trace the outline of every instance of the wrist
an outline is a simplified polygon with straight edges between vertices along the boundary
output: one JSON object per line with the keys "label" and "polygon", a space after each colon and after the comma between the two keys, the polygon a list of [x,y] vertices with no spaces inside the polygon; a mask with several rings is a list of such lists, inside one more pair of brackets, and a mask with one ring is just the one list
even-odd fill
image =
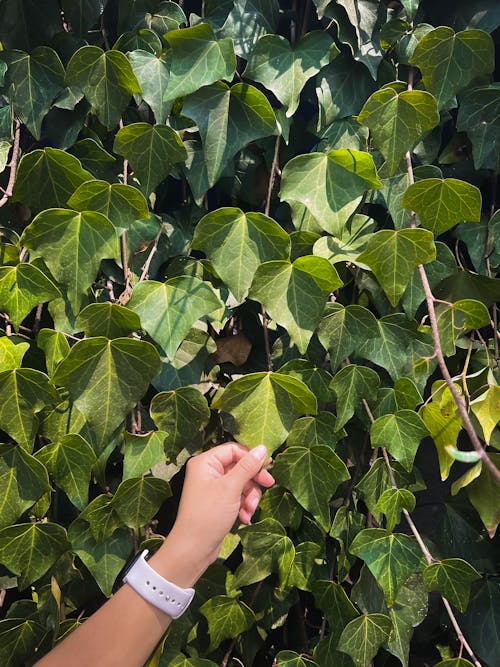
{"label": "wrist", "polygon": [[200,555],[193,541],[176,534],[174,529],[167,537],[160,548],[149,560],[150,565],[164,578],[183,588],[192,587],[202,575],[210,564],[210,562],[206,562]]}

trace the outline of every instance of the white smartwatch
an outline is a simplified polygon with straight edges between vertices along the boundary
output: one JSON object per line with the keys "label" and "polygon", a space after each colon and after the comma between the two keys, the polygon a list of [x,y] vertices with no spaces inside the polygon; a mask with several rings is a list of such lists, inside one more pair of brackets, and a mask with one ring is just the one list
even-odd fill
{"label": "white smartwatch", "polygon": [[139,595],[174,619],[182,615],[192,600],[195,592],[193,588],[181,588],[161,577],[146,561],[148,550],[146,549],[135,558],[126,570],[123,581],[133,588]]}

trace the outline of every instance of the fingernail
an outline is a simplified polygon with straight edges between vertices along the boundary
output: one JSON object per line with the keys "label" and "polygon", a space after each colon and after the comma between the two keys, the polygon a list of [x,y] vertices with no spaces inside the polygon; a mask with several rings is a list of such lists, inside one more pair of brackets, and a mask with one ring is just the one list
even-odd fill
{"label": "fingernail", "polygon": [[252,515],[253,514],[257,508],[257,507],[259,503],[259,499],[257,498],[255,498],[250,500],[249,504]]}
{"label": "fingernail", "polygon": [[265,446],[264,445],[260,445],[256,447],[251,451],[251,455],[255,458],[260,461],[265,457],[267,456],[267,450]]}

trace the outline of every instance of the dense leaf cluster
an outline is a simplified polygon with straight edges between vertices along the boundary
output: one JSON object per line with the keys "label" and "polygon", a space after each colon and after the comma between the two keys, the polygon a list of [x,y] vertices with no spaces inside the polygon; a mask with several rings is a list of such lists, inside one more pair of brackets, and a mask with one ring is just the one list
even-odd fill
{"label": "dense leaf cluster", "polygon": [[3,667],[31,665],[120,585],[120,573],[137,548],[155,548],[174,520],[184,462],[195,453],[232,437],[250,447],[263,442],[273,454],[277,485],[266,493],[254,523],[227,537],[220,557],[201,580],[190,611],[175,623],[149,663],[154,666],[273,665],[284,667],[497,666],[500,662],[500,602],[498,526],[500,519],[500,339],[497,302],[500,298],[500,213],[497,200],[500,159],[499,7],[496,0],[315,0],[311,2],[286,0],[0,0],[0,608],[0,662]]}

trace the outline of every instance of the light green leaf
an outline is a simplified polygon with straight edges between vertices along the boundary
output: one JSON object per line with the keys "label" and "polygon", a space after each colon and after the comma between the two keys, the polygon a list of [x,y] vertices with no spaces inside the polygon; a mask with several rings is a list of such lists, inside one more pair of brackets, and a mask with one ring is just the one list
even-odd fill
{"label": "light green leaf", "polygon": [[64,87],[64,68],[56,52],[47,46],[40,46],[27,53],[17,50],[11,50],[1,54],[2,59],[8,66],[5,84],[7,89],[12,85],[12,93],[10,99],[15,113],[26,126],[36,139],[40,139],[41,125],[50,108],[53,101]]}
{"label": "light green leaf", "polygon": [[42,150],[38,149],[23,155],[20,162],[13,191],[13,201],[20,201],[29,205],[37,211],[53,207],[65,206],[68,199],[79,185],[93,178],[92,174],[84,169],[77,158],[64,151],[48,147]]}
{"label": "light green leaf", "polygon": [[0,311],[7,313],[16,331],[28,314],[38,305],[55,299],[61,296],[61,293],[55,284],[40,271],[36,266],[26,263],[21,263],[15,266],[6,266],[0,267]]}
{"label": "light green leaf", "polygon": [[122,481],[112,499],[111,504],[123,523],[130,528],[138,529],[149,523],[159,509],[161,505],[171,494],[170,486],[165,480],[149,476],[145,477],[140,476]]}
{"label": "light green leaf", "polygon": [[440,108],[452,99],[456,93],[463,89],[475,78],[491,74],[495,67],[493,41],[489,34],[481,30],[466,30],[456,33],[450,27],[440,26],[423,37],[416,48],[410,62],[418,66],[422,73],[423,82],[427,90],[434,95]]}
{"label": "light green leaf", "polygon": [[300,352],[305,353],[311,337],[319,322],[329,294],[343,284],[337,273],[327,260],[309,255],[297,258],[293,263],[286,261],[276,261],[266,262],[257,268],[249,294],[250,298],[257,300],[264,306],[272,319],[286,328]]}
{"label": "light green leaf", "polygon": [[83,510],[87,504],[92,468],[97,459],[91,446],[80,435],[70,434],[62,437],[58,442],[47,445],[38,451],[36,456],[47,468],[51,476],[59,487],[65,491],[69,499],[79,510]]}
{"label": "light green leaf", "polygon": [[457,130],[466,132],[472,143],[472,150],[475,169],[487,168],[498,169],[500,138],[500,86],[498,82],[488,86],[480,87],[467,92],[461,97],[459,110],[457,118]]}
{"label": "light green leaf", "polygon": [[331,524],[329,504],[330,499],[339,485],[350,478],[347,468],[341,459],[326,444],[308,447],[301,447],[297,446],[289,447],[276,457],[273,468],[273,474],[278,482],[290,490],[298,502],[316,518],[325,531],[329,530]]}
{"label": "light green leaf", "polygon": [[275,659],[276,663],[276,667],[318,667],[318,663],[302,655],[289,650],[282,650],[276,655]]}
{"label": "light green leaf", "polygon": [[0,528],[11,525],[45,493],[51,491],[47,471],[43,465],[21,447],[16,446],[0,445],[0,486],[2,493],[0,500]]}
{"label": "light green leaf", "polygon": [[204,216],[197,225],[192,243],[193,248],[201,250],[205,253],[220,277],[231,290],[238,301],[243,301],[247,294],[255,273],[260,264],[273,260],[287,260],[290,253],[290,237],[274,220],[260,213],[245,213],[239,208],[221,208]]}
{"label": "light green leaf", "polygon": [[476,580],[480,579],[479,573],[467,562],[458,558],[449,558],[432,564],[425,568],[423,574],[425,585],[427,591],[439,591],[452,604],[463,613],[466,611],[469,598],[471,583]]}
{"label": "light green leaf", "polygon": [[407,471],[411,471],[416,453],[421,440],[430,435],[424,423],[417,413],[409,409],[402,409],[393,414],[384,415],[373,422],[370,429],[371,442],[373,447],[378,446],[387,448],[393,457],[400,462]]}
{"label": "light green leaf", "polygon": [[141,89],[128,60],[121,52],[114,50],[104,51],[96,46],[82,46],[71,58],[66,69],[66,85],[80,88],[104,126],[110,130],[116,127],[127,104],[134,93],[140,93]]}
{"label": "light green leaf", "polygon": [[164,123],[171,110],[172,102],[164,99],[170,77],[170,69],[168,59],[168,53],[159,55],[144,50],[140,49],[131,50],[127,55],[132,67],[134,73],[142,90],[141,97],[151,108],[157,123]]}
{"label": "light green leaf", "polygon": [[147,123],[135,123],[126,126],[119,130],[115,137],[113,150],[127,159],[145,194],[149,195],[172,171],[173,165],[186,159],[186,151],[179,136],[172,128],[165,125],[156,125],[152,126]]}
{"label": "light green leaf", "polygon": [[500,421],[500,386],[496,385],[492,385],[480,396],[471,402],[471,409],[479,422],[483,431],[483,435],[486,443],[489,444],[493,430]]}
{"label": "light green leaf", "polygon": [[313,247],[313,254],[327,259],[333,264],[338,264],[346,262],[350,262],[355,263],[358,256],[364,249],[370,237],[377,227],[373,219],[361,214],[354,214],[347,225],[341,230],[341,236],[339,237],[329,235],[320,237],[315,243]]}
{"label": "light green leaf", "polygon": [[119,231],[126,229],[136,220],[149,218],[148,204],[144,196],[134,187],[116,183],[111,184],[101,180],[94,180],[81,184],[67,202],[69,207],[79,212],[90,211],[101,213],[108,218]]}
{"label": "light green leaf", "polygon": [[383,614],[366,614],[350,621],[341,634],[338,645],[338,650],[348,654],[352,659],[356,667],[367,667],[378,652],[379,648],[389,640],[393,626],[389,617]]}
{"label": "light green leaf", "polygon": [[76,326],[84,332],[86,337],[100,336],[104,336],[111,339],[121,337],[125,337],[141,328],[141,323],[139,318],[136,313],[127,308],[111,302],[89,304],[79,314],[76,320]]}
{"label": "light green leaf", "polygon": [[374,273],[385,292],[391,304],[395,307],[404,292],[417,266],[430,262],[436,258],[436,250],[433,235],[425,230],[417,229],[403,229],[399,230],[381,230],[369,238],[366,248],[356,260],[369,266]]}
{"label": "light green leaf", "polygon": [[265,444],[270,453],[283,443],[291,429],[296,418],[304,414],[317,414],[317,398],[302,382],[292,377],[278,373],[267,373],[261,372],[248,374],[229,383],[222,394],[212,403],[212,407],[223,411],[223,420],[227,430],[242,443],[251,447],[261,444]]}
{"label": "light green leaf", "polygon": [[210,410],[206,399],[200,391],[192,387],[181,387],[176,390],[158,393],[152,400],[150,408],[151,416],[157,427],[166,433],[165,447],[171,456],[175,456],[180,450],[194,440],[195,436],[206,426],[210,418]]}
{"label": "light green leaf", "polygon": [[435,235],[439,235],[451,228],[462,220],[480,222],[482,199],[479,188],[460,180],[451,178],[442,179],[430,178],[421,180],[409,186],[403,198],[402,205],[405,209],[413,210],[418,214],[421,225],[427,229],[431,230]]}
{"label": "light green leaf", "polygon": [[9,156],[11,149],[11,142],[1,139],[0,142],[0,175],[4,171],[7,165]]}
{"label": "light green leaf", "polygon": [[59,362],[69,354],[70,346],[64,334],[53,330],[44,328],[40,330],[37,339],[37,346],[45,352],[45,361],[49,376],[52,377]]}
{"label": "light green leaf", "polygon": [[357,534],[350,547],[350,551],[364,561],[384,592],[385,599],[389,607],[394,604],[398,591],[411,574],[422,571],[424,564],[423,555],[415,538],[404,534],[390,534],[382,529],[366,529]]}
{"label": "light green leaf", "polygon": [[203,152],[208,181],[208,186],[212,186],[220,177],[224,169],[237,152],[253,141],[278,133],[275,114],[265,95],[256,88],[244,83],[237,83],[230,87],[225,83],[221,81],[194,92],[185,98],[182,113],[196,122],[203,144]]}
{"label": "light green leaf", "polygon": [[455,347],[456,339],[465,331],[471,329],[479,329],[490,324],[491,319],[487,307],[482,303],[473,299],[463,299],[449,305],[438,304],[436,309],[438,328],[443,354],[446,356],[452,356],[455,352]]}
{"label": "light green leaf", "polygon": [[319,72],[321,68],[328,64],[339,52],[332,39],[326,32],[314,31],[303,36],[293,48],[284,37],[274,34],[263,35],[256,44],[243,75],[251,80],[259,82],[272,91],[281,103],[287,107],[286,116],[293,116],[298,106],[301,92],[307,81]]}
{"label": "light green leaf", "polygon": [[474,667],[472,663],[468,660],[464,658],[454,658],[448,659],[436,663],[435,667]]}
{"label": "light green leaf", "polygon": [[153,431],[149,433],[137,435],[125,432],[124,437],[124,442],[122,450],[124,456],[123,471],[123,481],[146,474],[152,467],[165,461],[166,457],[164,450],[164,443],[168,433],[161,431]]}
{"label": "light green leaf", "polygon": [[255,614],[249,607],[242,602],[230,597],[219,595],[211,598],[200,607],[199,611],[207,619],[210,638],[209,652],[215,650],[225,639],[234,638],[250,629],[255,622]]}
{"label": "light green leaf", "polygon": [[[500,485],[487,466],[481,465],[481,472],[466,488],[470,501],[477,511],[492,540],[495,535],[496,531],[500,522]],[[489,457],[496,467],[500,470],[500,454],[496,453],[491,453]]]}
{"label": "light green leaf", "polygon": [[155,348],[147,342],[126,338],[110,340],[103,337],[97,337],[80,341],[74,345],[68,355],[57,368],[54,378],[54,383],[67,388],[75,405],[83,415],[97,436],[99,443],[103,443],[123,421],[127,413],[145,393],[152,378],[159,369],[159,357]]}
{"label": "light green leaf", "polygon": [[310,591],[316,575],[316,560],[321,550],[321,546],[313,542],[304,542],[295,546],[295,555],[286,584],[287,587],[294,587],[306,591]]}
{"label": "light green leaf", "polygon": [[61,526],[53,523],[24,523],[6,527],[0,530],[0,562],[18,577],[19,590],[23,590],[33,582],[41,578],[56,561],[60,555],[70,548],[65,529]]}
{"label": "light green leaf", "polygon": [[376,505],[376,510],[386,515],[386,529],[389,533],[393,531],[394,527],[399,524],[401,511],[402,509],[406,509],[410,513],[415,509],[416,501],[415,497],[411,492],[406,489],[387,489],[380,497]]}
{"label": "light green leaf", "polygon": [[431,402],[423,405],[420,409],[419,413],[429,432],[436,446],[442,480],[447,479],[454,460],[448,453],[446,447],[451,445],[456,447],[459,434],[462,428],[461,419],[454,401],[448,389],[446,389],[441,395]]}
{"label": "light green leaf", "polygon": [[337,428],[343,427],[353,415],[356,407],[365,399],[371,398],[380,384],[380,379],[377,373],[370,368],[351,364],[346,366],[336,373],[332,381],[331,386],[337,397]]}
{"label": "light green leaf", "polygon": [[197,278],[186,276],[180,276],[168,280],[164,283],[153,281],[147,281],[137,284],[128,303],[128,307],[140,317],[142,326],[148,333],[161,347],[169,358],[173,359],[178,348],[192,326],[196,321],[221,307],[221,302],[211,287]]}
{"label": "light green leaf", "polygon": [[238,56],[248,60],[256,43],[264,35],[275,33],[278,25],[280,9],[278,0],[235,0],[229,3],[231,9],[222,27],[221,32],[225,37],[231,38],[234,43],[234,49]]}
{"label": "light green leaf", "polygon": [[21,367],[23,358],[30,346],[29,343],[13,339],[7,336],[0,337],[0,368],[3,370],[12,370]]}
{"label": "light green leaf", "polygon": [[314,217],[324,230],[336,236],[341,236],[343,228],[347,220],[356,210],[366,192],[370,189],[378,189],[383,185],[378,178],[372,157],[367,153],[351,149],[334,149],[325,154],[315,152],[305,155],[299,155],[288,162],[283,169],[280,196],[283,201],[292,202],[301,202]]}
{"label": "light green leaf", "polygon": [[295,421],[287,439],[287,446],[303,446],[306,442],[307,446],[325,445],[334,450],[337,442],[347,434],[343,429],[337,430],[335,416],[330,412],[321,412],[315,417],[310,416],[300,418]]}
{"label": "light green leaf", "polygon": [[439,122],[439,115],[436,101],[430,93],[418,90],[398,92],[398,88],[390,85],[373,93],[363,107],[357,119],[361,123],[369,127],[375,147],[379,148],[386,160],[386,164],[389,175],[396,173],[407,151],[411,150],[424,133],[434,128]]}
{"label": "light green leaf", "polygon": [[122,528],[118,529],[107,540],[98,543],[94,538],[88,524],[78,517],[70,526],[68,530],[68,536],[71,542],[73,551],[77,554],[94,578],[102,591],[107,597],[111,596],[116,578],[124,566],[133,549],[133,538],[131,533],[128,529]]}

